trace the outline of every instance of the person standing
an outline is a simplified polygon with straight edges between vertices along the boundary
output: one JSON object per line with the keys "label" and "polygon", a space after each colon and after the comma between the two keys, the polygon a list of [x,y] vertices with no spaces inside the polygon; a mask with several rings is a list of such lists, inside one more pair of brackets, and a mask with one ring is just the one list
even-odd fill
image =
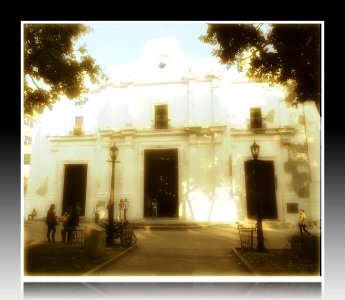
{"label": "person standing", "polygon": [[56,225],[58,225],[58,222],[55,210],[55,204],[51,204],[51,205],[48,211],[47,212],[46,220],[47,226],[47,238],[49,243],[51,242],[55,243],[55,237],[56,229]]}
{"label": "person standing", "polygon": [[120,222],[122,218],[122,213],[124,205],[123,200],[124,199],[121,199],[118,205],[119,207],[119,218]]}
{"label": "person standing", "polygon": [[73,206],[70,213],[70,218],[68,223],[67,240],[69,242],[71,242],[72,241],[73,233],[76,229],[77,225],[77,217],[76,210]]}
{"label": "person standing", "polygon": [[299,215],[299,223],[298,223],[301,235],[303,232],[303,231],[309,234],[310,236],[310,232],[306,229],[306,215],[303,209],[301,209]]}
{"label": "person standing", "polygon": [[127,218],[127,214],[128,206],[128,202],[126,198],[123,203],[124,213],[124,219],[126,222]]}
{"label": "person standing", "polygon": [[158,203],[156,199],[157,198],[153,198],[152,203],[152,217],[153,219],[158,217]]}
{"label": "person standing", "polygon": [[64,217],[63,229],[61,232],[62,237],[62,241],[65,242],[66,240],[66,235],[67,237],[67,242],[71,242],[73,237],[73,233],[76,229],[76,222],[77,218],[76,213],[76,209],[71,206],[70,206],[67,212]]}
{"label": "person standing", "polygon": [[79,219],[81,211],[81,207],[79,206],[79,202],[77,202],[76,205],[76,226],[79,226]]}
{"label": "person standing", "polygon": [[65,242],[66,240],[66,235],[68,231],[69,222],[71,217],[71,207],[64,213],[63,220],[63,229],[61,230],[62,242]]}

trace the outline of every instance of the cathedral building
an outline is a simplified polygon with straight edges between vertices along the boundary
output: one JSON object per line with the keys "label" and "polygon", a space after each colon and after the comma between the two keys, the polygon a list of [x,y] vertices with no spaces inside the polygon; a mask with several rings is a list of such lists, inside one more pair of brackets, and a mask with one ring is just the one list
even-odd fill
{"label": "cathedral building", "polygon": [[[260,201],[263,220],[297,223],[299,209],[304,209],[310,220],[320,221],[321,195],[320,177],[321,171],[320,142],[321,123],[319,113],[313,101],[295,105],[288,101],[287,92],[283,87],[273,87],[263,83],[253,83],[236,71],[225,69],[213,59],[193,59],[185,57],[175,39],[166,37],[148,41],[141,57],[132,64],[108,69],[109,81],[91,90],[82,101],[72,101],[64,99],[57,103],[52,111],[46,110],[35,128],[36,135],[32,147],[29,178],[25,200],[25,217],[35,207],[39,217],[44,217],[51,203],[55,203],[57,212],[60,216],[70,205],[81,204],[81,218],[92,219],[97,209],[106,208],[111,196],[112,166],[109,149],[115,145],[118,150],[114,171],[115,216],[119,215],[118,204],[121,199],[127,199],[128,207],[127,216],[129,220],[151,218],[151,200],[156,197],[158,204],[158,217],[207,222],[233,222],[247,220],[255,220],[257,211],[256,202]],[[260,146],[258,161],[253,160],[251,147],[254,143]]]}

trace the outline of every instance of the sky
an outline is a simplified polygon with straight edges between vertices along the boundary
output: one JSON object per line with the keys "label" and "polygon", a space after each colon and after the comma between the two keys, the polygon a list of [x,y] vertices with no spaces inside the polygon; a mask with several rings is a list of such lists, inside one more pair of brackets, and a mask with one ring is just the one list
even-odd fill
{"label": "sky", "polygon": [[95,59],[103,70],[109,67],[132,63],[138,60],[147,42],[152,39],[164,36],[167,37],[174,37],[179,44],[184,55],[189,58],[207,58],[212,57],[212,46],[204,43],[197,39],[199,36],[206,33],[207,29],[207,22],[114,22],[110,22],[88,23],[87,21],[86,25],[92,27],[92,32],[82,37],[77,44],[86,44],[88,53]]}

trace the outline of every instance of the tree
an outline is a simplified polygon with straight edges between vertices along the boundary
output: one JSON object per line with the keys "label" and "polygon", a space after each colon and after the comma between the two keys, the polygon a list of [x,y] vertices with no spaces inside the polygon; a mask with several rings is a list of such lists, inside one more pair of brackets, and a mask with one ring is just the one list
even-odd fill
{"label": "tree", "polygon": [[200,41],[216,46],[213,50],[213,55],[219,58],[221,63],[229,67],[236,64],[239,71],[245,71],[247,76],[252,80],[259,82],[268,82],[272,84],[278,83],[287,86],[290,90],[293,86],[294,98],[293,100],[299,103],[309,100],[315,101],[320,113],[321,85],[321,24],[268,24],[264,26],[261,24],[209,24],[206,34],[199,37]]}
{"label": "tree", "polygon": [[51,107],[63,95],[70,99],[78,99],[87,89],[84,78],[89,77],[92,83],[97,83],[100,79],[104,77],[100,68],[92,57],[88,55],[85,46],[75,49],[74,43],[83,35],[90,32],[90,28],[81,24],[24,24],[24,112],[30,114],[43,111],[45,107],[53,108]]}

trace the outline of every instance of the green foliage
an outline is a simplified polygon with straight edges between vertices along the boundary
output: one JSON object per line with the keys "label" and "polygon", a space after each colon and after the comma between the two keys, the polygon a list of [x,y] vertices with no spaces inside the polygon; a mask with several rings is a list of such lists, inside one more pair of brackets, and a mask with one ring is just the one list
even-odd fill
{"label": "green foliage", "polygon": [[97,83],[103,76],[100,68],[92,57],[88,55],[85,46],[83,46],[76,50],[73,44],[83,35],[90,32],[90,28],[81,24],[24,24],[24,109],[25,113],[42,112],[46,106],[51,108],[54,103],[63,95],[70,99],[78,99],[81,95],[87,91],[84,80],[87,75],[93,83]]}
{"label": "green foliage", "polygon": [[302,102],[309,100],[314,100],[319,108],[321,92],[320,86],[321,78],[321,24],[271,24],[266,30],[262,30],[262,24],[210,24],[205,35],[200,36],[199,39],[204,42],[214,46],[213,55],[218,57],[221,63],[229,66],[237,64],[237,68],[241,71],[245,70],[248,77],[257,82],[268,82],[272,84],[277,83],[285,85],[292,83],[296,83],[295,88],[295,101]]}

